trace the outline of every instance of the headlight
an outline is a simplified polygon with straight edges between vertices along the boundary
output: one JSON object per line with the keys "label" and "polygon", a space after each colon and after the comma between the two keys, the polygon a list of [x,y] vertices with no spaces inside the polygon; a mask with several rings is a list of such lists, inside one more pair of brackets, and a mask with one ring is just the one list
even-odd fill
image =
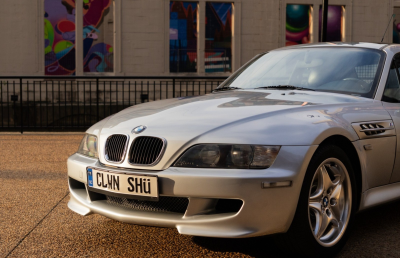
{"label": "headlight", "polygon": [[243,145],[227,145],[206,144],[202,145],[197,145],[190,148],[175,162],[174,167],[215,168],[253,168],[257,169],[269,168],[273,163],[280,149],[280,146]]}
{"label": "headlight", "polygon": [[97,137],[93,135],[87,134],[86,134],[82,140],[78,150],[78,153],[91,157],[98,158],[97,145]]}

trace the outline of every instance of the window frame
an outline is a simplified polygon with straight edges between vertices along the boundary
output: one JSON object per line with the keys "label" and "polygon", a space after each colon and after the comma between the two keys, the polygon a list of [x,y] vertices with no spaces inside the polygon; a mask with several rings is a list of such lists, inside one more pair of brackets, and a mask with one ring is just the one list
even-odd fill
{"label": "window frame", "polygon": [[[310,43],[319,43],[318,35],[319,29],[319,7],[321,4],[321,0],[281,0],[280,17],[281,26],[280,30],[281,32],[280,39],[280,46],[285,48],[286,40],[286,6],[289,4],[310,5],[312,8],[312,21],[310,35]],[[342,6],[344,7],[343,14],[344,29],[342,42],[352,42],[352,11],[353,1],[349,0],[330,0],[328,5]]]}
{"label": "window frame", "polygon": [[[241,8],[242,0],[176,0],[182,2],[194,2],[198,4],[197,25],[197,30],[198,34],[197,41],[197,72],[185,73],[180,72],[176,73],[170,73],[170,50],[169,39],[170,17],[170,4],[171,0],[164,0],[164,12],[165,16],[164,21],[165,25],[164,30],[164,41],[166,42],[164,48],[165,57],[164,62],[164,75],[187,76],[191,76],[195,75],[204,76],[228,76],[234,73],[241,65]],[[232,72],[225,72],[205,73],[205,32],[206,28],[205,23],[206,11],[206,2],[228,3],[232,3],[232,59],[231,63],[232,67]]]}
{"label": "window frame", "polygon": [[[113,58],[114,63],[113,72],[95,73],[84,73],[83,60],[84,60],[83,53],[83,0],[75,0],[76,7],[75,10],[75,30],[76,34],[75,43],[75,47],[76,51],[75,56],[75,76],[71,75],[71,79],[77,76],[96,76],[100,75],[105,76],[118,76],[123,75],[122,70],[122,39],[121,35],[122,27],[122,0],[112,0],[114,5],[113,29],[114,37],[113,48],[114,53]],[[44,24],[43,19],[45,12],[45,0],[37,0],[37,5],[38,9],[37,12],[39,15],[37,30],[39,51],[38,49],[38,74],[45,76],[45,63],[43,42],[44,42],[43,34],[44,30]]]}

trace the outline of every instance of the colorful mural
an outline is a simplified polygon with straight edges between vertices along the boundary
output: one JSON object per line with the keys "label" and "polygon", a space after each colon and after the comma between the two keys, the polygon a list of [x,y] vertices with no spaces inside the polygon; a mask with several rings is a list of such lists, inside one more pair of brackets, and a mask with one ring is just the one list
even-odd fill
{"label": "colorful mural", "polygon": [[191,2],[172,1],[170,4],[170,72],[197,72],[197,3]]}
{"label": "colorful mural", "polygon": [[400,9],[399,7],[395,7],[393,11],[393,13],[395,16],[393,19],[393,43],[395,43],[399,44],[400,42]]}
{"label": "colorful mural", "polygon": [[[328,6],[327,28],[327,41],[333,42],[338,41],[342,41],[342,23],[343,7],[341,6]],[[322,21],[322,6],[320,6],[319,15],[319,35],[318,40],[319,42],[321,37]]]}
{"label": "colorful mural", "polygon": [[[75,24],[75,0],[45,0],[44,4],[45,10],[44,29],[45,27],[45,75],[75,75],[76,64],[75,51],[75,35],[76,31]],[[84,0],[83,15],[83,36],[84,40],[83,44],[84,50],[84,72],[113,72],[113,50],[112,46],[101,41],[97,34],[100,32],[99,28],[103,21],[104,14],[108,11],[112,0]]]}
{"label": "colorful mural", "polygon": [[310,6],[308,5],[298,5],[288,4],[286,7],[286,46],[301,44],[310,43],[310,27],[311,23]]}
{"label": "colorful mural", "polygon": [[75,75],[75,5],[74,0],[45,0],[44,4],[45,10],[44,29],[45,27],[45,75]]}
{"label": "colorful mural", "polygon": [[83,30],[84,68],[84,73],[99,72],[101,73],[106,72],[113,72],[113,49],[112,45],[105,43],[104,35],[104,17],[109,11],[112,0],[83,0],[84,4],[83,9]]}
{"label": "colorful mural", "polygon": [[205,62],[205,72],[232,72],[232,8],[232,3],[224,3],[206,2],[206,27]]}

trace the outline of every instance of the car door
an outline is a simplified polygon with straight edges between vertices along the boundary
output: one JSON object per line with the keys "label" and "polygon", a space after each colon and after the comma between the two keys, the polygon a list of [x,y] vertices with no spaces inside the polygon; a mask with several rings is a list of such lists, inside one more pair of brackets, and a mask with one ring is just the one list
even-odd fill
{"label": "car door", "polygon": [[389,113],[393,120],[396,130],[397,140],[396,155],[395,162],[390,182],[400,182],[400,78],[399,72],[400,62],[400,56],[398,53],[393,59],[390,69],[387,81],[384,92],[382,98],[382,103],[384,107]]}

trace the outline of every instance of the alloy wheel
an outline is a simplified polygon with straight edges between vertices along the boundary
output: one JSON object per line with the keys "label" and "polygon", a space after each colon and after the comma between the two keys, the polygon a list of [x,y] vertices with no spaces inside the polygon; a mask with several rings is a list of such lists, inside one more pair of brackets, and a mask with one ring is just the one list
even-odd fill
{"label": "alloy wheel", "polygon": [[334,158],[329,158],[324,161],[317,169],[313,177],[309,193],[309,199],[308,203],[309,207],[308,212],[309,221],[312,232],[316,240],[323,246],[327,247],[335,245],[340,240],[344,233],[349,222],[352,204],[352,194],[350,178],[347,170],[343,163],[338,159]]}

